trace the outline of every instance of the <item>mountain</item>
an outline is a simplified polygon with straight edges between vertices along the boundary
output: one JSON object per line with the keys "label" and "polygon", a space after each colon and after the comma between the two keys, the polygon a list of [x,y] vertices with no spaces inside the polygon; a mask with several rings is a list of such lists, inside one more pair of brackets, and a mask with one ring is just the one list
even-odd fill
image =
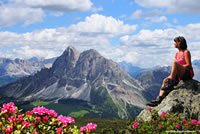
{"label": "mountain", "polygon": [[130,75],[134,78],[142,72],[143,72],[148,69],[141,68],[137,66],[134,66],[133,64],[125,62],[125,61],[122,62],[120,62],[118,63],[122,69],[129,73],[129,75]]}
{"label": "mountain", "polygon": [[[176,86],[175,86],[174,90],[170,92],[158,106],[153,109],[157,111],[160,115],[162,112],[173,113],[177,115],[180,114],[183,116],[187,117],[185,118],[190,118],[198,120],[200,120],[200,82],[195,80],[189,80],[187,81],[180,81],[178,85]],[[146,121],[151,119],[151,113],[146,109],[145,109],[139,114],[138,118],[140,118]]]}
{"label": "mountain", "polygon": [[193,64],[194,74],[194,79],[198,80],[199,82],[200,80],[200,60],[195,60],[191,63]]}
{"label": "mountain", "polygon": [[157,66],[157,67],[152,68],[148,70],[146,70],[137,75],[136,78],[140,83],[141,81],[141,86],[146,90],[143,90],[143,94],[147,100],[151,100],[157,98],[155,97],[159,94],[159,90],[161,86],[163,79],[167,77],[170,73],[170,69],[169,65],[168,67],[161,67]]}
{"label": "mountain", "polygon": [[19,59],[17,58],[13,60],[6,58],[0,58],[0,85],[6,84],[10,82],[13,82],[22,77],[25,76],[31,75],[35,73],[45,67],[44,66],[42,63],[33,62],[29,62],[31,61]]}
{"label": "mountain", "polygon": [[50,68],[56,59],[58,57],[48,58],[50,59],[45,59],[41,57],[33,57],[27,60],[33,63],[38,63],[45,64],[43,65],[47,68]]}
{"label": "mountain", "polygon": [[44,68],[39,72],[32,76],[21,79],[14,83],[9,84],[0,88],[0,95],[10,97],[17,99],[19,101],[45,101],[52,102],[55,104],[66,104],[73,103],[73,106],[82,105],[89,107],[90,109],[89,113],[86,114],[86,116],[101,117],[116,117],[125,118],[137,115],[139,111],[143,108],[146,101],[142,95],[143,89],[138,81],[132,78],[125,72],[121,70],[118,64],[101,56],[96,50],[91,49],[83,52],[79,54],[73,47],[68,47],[63,53],[63,54],[56,59],[51,68]]}

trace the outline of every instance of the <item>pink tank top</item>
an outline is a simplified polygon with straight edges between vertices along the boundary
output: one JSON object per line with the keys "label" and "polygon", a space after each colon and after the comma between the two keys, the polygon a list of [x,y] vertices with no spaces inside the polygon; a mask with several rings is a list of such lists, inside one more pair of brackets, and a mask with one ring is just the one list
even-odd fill
{"label": "pink tank top", "polygon": [[184,56],[184,52],[181,52],[181,55],[178,59],[178,51],[175,56],[175,61],[180,64],[182,65],[186,64],[185,57]]}
{"label": "pink tank top", "polygon": [[[181,55],[178,59],[178,51],[175,56],[175,61],[178,63],[182,65],[186,64],[185,57],[184,56],[184,52],[181,52]],[[194,75],[193,68],[191,68],[193,67],[189,68],[190,72],[190,77],[192,78]]]}

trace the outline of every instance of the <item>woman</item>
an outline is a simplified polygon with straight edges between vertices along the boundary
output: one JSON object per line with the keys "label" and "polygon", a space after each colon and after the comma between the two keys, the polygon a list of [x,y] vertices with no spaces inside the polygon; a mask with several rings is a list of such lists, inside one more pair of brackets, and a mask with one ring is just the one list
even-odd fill
{"label": "woman", "polygon": [[169,76],[163,80],[163,82],[160,91],[159,95],[156,100],[150,101],[152,102],[147,103],[148,106],[156,106],[161,103],[161,102],[166,95],[173,89],[173,86],[178,84],[179,80],[185,80],[192,79],[194,75],[191,60],[191,56],[190,52],[187,48],[187,43],[184,37],[180,36],[175,38],[174,39],[174,44],[176,49],[177,47],[178,51],[175,55],[175,57],[171,68],[171,72]]}

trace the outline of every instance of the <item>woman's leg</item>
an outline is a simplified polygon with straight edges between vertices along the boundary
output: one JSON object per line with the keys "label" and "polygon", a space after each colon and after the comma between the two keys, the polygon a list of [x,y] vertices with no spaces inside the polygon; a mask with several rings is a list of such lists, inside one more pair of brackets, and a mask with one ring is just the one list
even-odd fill
{"label": "woman's leg", "polygon": [[165,90],[164,89],[167,83],[168,79],[169,78],[165,78],[162,83],[162,85],[160,89],[159,96],[164,96]]}
{"label": "woman's leg", "polygon": [[171,79],[175,79],[178,75],[178,77],[182,78],[185,72],[185,67],[182,65],[176,62],[173,62],[171,69],[171,72],[169,78]]}
{"label": "woman's leg", "polygon": [[180,77],[184,77],[183,76],[185,72],[185,67],[184,67],[180,64],[176,62],[173,62],[170,75],[169,77],[164,79],[159,93],[159,96],[164,96],[165,92],[164,87],[166,86],[168,79],[168,78],[173,79],[177,78],[176,77],[176,76]]}

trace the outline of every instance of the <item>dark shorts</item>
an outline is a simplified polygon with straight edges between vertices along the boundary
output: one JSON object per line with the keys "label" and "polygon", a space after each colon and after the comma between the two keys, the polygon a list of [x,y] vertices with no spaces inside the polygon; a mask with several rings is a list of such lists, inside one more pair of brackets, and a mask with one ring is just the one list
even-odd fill
{"label": "dark shorts", "polygon": [[188,80],[192,79],[193,75],[193,70],[189,68],[187,68],[186,67],[185,72],[182,78],[180,79],[184,80]]}

